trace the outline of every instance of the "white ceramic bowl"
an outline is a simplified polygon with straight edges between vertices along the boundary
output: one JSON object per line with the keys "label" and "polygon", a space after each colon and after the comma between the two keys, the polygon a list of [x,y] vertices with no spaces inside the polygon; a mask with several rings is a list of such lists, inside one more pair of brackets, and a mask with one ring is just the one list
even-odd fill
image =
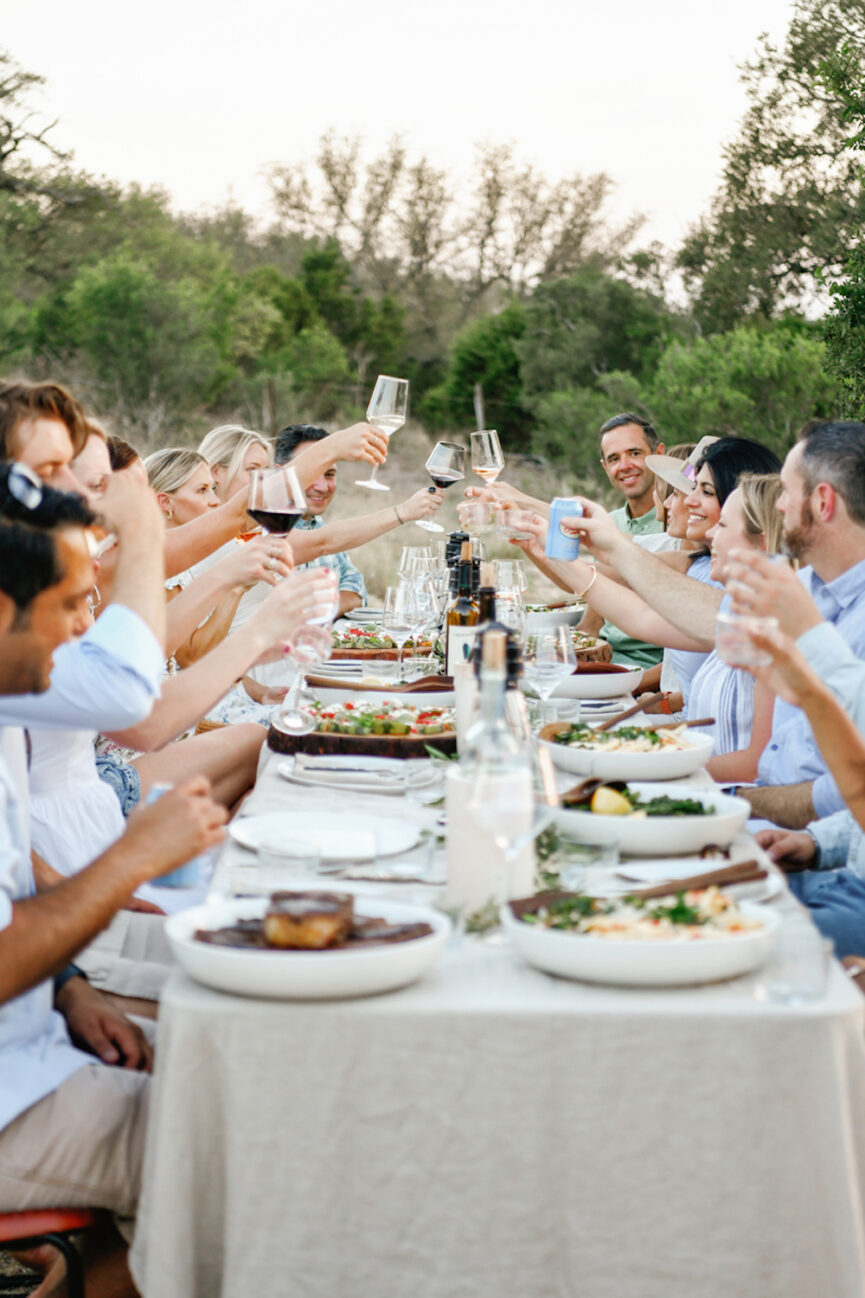
{"label": "white ceramic bowl", "polygon": [[173,915],[166,922],[166,932],[179,965],[195,980],[218,990],[253,997],[306,1000],[355,998],[401,988],[417,980],[436,961],[448,939],[451,924],[445,915],[422,906],[355,896],[355,913],[397,921],[430,923],[432,934],[404,942],[343,951],[279,951],[232,949],[197,941],[193,935],[198,928],[216,929],[263,913],[267,903],[265,898],[228,901],[196,907]]}
{"label": "white ceramic bowl", "polygon": [[561,681],[553,692],[552,697],[593,699],[614,698],[631,694],[639,682],[643,674],[643,669],[633,671],[577,672]]}
{"label": "white ceramic bowl", "polygon": [[[680,778],[693,774],[705,765],[712,753],[713,743],[711,736],[686,731],[682,740],[689,745],[688,749],[635,752],[609,751],[571,747],[543,739],[538,741],[550,750],[553,762],[559,768],[583,777],[595,776],[604,779],[627,780],[667,780]],[[623,724],[641,724],[641,717]]]}
{"label": "white ceramic bowl", "polygon": [[745,916],[762,921],[760,929],[724,937],[672,941],[616,941],[583,934],[560,932],[518,921],[506,905],[501,912],[503,926],[517,950],[527,963],[548,973],[589,982],[631,986],[654,987],[699,984],[732,978],[747,973],[765,963],[771,951],[780,918],[774,910],[743,901],[739,906]]}
{"label": "white ceramic bowl", "polygon": [[583,617],[585,610],[585,604],[572,604],[563,608],[553,609],[527,613],[527,629],[530,633],[561,625],[578,626]]}
{"label": "white ceramic bowl", "polygon": [[663,816],[641,817],[594,814],[561,807],[555,811],[555,822],[565,836],[577,842],[617,843],[621,853],[641,857],[673,856],[700,852],[707,845],[729,846],[742,830],[751,814],[751,806],[746,800],[722,794],[718,791],[688,788],[673,789],[667,784],[646,783],[630,781],[628,787],[648,798],[665,794],[697,799],[712,809],[712,814],[699,816]]}

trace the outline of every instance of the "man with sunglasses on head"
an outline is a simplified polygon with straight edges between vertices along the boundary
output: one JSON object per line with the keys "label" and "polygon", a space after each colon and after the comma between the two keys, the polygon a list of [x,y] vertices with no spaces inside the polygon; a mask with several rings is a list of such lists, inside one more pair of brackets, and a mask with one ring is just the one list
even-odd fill
{"label": "man with sunglasses on head", "polygon": [[[118,1226],[128,1239],[138,1194],[146,1117],[150,1048],[141,1032],[91,989],[70,960],[104,928],[140,884],[168,871],[221,840],[226,812],[209,798],[206,780],[192,780],[131,817],[126,834],[81,872],[37,894],[31,868],[25,795],[3,756],[7,734],[0,729],[0,1212],[63,1206],[105,1207],[117,1214]],[[0,696],[38,694],[48,689],[55,651],[86,626],[86,601],[94,579],[87,530],[94,519],[80,498],[54,491],[18,465],[0,465]],[[120,1236],[109,1230],[102,1235],[88,1293],[134,1293]],[[52,1271],[37,1292],[52,1293],[59,1277]]]}

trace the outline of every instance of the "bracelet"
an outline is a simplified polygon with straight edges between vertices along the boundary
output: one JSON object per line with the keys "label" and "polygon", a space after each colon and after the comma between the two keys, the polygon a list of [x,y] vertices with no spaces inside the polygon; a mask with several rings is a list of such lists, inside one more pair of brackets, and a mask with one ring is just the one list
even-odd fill
{"label": "bracelet", "polygon": [[397,505],[394,505],[393,507],[395,515],[400,525],[404,525],[404,521],[400,515],[399,510]]}
{"label": "bracelet", "polygon": [[578,599],[585,599],[592,587],[598,575],[598,568],[595,566],[593,572],[588,584],[583,592],[578,594]]}

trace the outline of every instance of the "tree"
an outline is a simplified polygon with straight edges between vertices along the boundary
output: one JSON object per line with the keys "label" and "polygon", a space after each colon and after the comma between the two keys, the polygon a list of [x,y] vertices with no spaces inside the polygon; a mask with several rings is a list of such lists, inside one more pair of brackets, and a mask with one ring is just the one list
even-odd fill
{"label": "tree", "polygon": [[771,317],[787,306],[803,307],[812,303],[824,276],[837,277],[845,249],[856,239],[865,214],[865,192],[844,116],[845,100],[821,75],[821,67],[848,43],[860,50],[865,44],[865,7],[860,0],[795,0],[793,17],[784,45],[777,48],[763,35],[756,57],[742,69],[749,105],[735,141],[726,150],[722,181],[707,217],[692,230],[676,258],[693,298],[695,315],[704,332],[722,331],[751,316]]}

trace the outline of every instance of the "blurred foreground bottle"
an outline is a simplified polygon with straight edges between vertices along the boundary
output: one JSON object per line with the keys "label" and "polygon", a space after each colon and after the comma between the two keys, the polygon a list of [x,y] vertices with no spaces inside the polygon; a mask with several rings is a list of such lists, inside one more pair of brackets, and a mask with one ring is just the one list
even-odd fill
{"label": "blurred foreground bottle", "polygon": [[488,629],[481,639],[480,686],[480,713],[461,746],[459,763],[449,770],[446,789],[448,902],[471,913],[493,902],[531,893],[534,877],[533,818],[533,781],[530,754],[509,726],[505,713],[507,638],[504,630]]}

